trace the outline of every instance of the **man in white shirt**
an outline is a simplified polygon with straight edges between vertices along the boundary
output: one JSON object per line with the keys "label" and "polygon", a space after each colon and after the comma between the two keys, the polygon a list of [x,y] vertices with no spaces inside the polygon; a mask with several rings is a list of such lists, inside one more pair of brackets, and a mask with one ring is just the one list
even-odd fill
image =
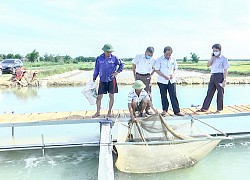
{"label": "man in white shirt", "polygon": [[155,110],[148,94],[144,89],[146,87],[144,83],[140,80],[136,80],[132,87],[133,89],[129,92],[128,97],[128,107],[132,121],[133,122],[137,121],[136,120],[136,116],[135,111],[139,111],[139,117],[143,117],[143,111],[146,109],[147,105],[152,108],[152,109],[156,114],[157,112],[157,110]]}
{"label": "man in white shirt", "polygon": [[[152,47],[148,47],[145,52],[144,54],[138,54],[132,61],[132,67],[133,73],[135,80],[140,80],[146,85],[145,89],[148,94],[149,94],[150,98],[151,102],[152,101],[151,92],[151,85],[152,87],[151,80],[151,76],[153,75],[154,71],[153,67],[155,63],[155,59],[153,58],[154,48]],[[148,109],[149,111],[149,107],[146,108],[146,113],[149,114]]]}
{"label": "man in white shirt", "polygon": [[164,48],[164,55],[157,59],[156,62],[155,67],[155,71],[158,75],[157,83],[159,87],[161,96],[162,108],[163,112],[161,113],[163,116],[166,115],[169,107],[169,103],[167,97],[167,91],[169,94],[173,110],[175,115],[179,116],[183,116],[183,115],[180,111],[179,104],[176,93],[176,81],[175,77],[178,67],[177,63],[175,58],[171,56],[173,51],[172,52],[172,47],[168,46]]}
{"label": "man in white shirt", "polygon": [[203,103],[203,104],[202,108],[197,112],[204,112],[208,110],[215,92],[217,89],[217,113],[218,113],[223,110],[223,102],[224,92],[224,88],[226,84],[226,78],[228,73],[228,69],[230,66],[227,58],[222,55],[221,54],[221,45],[219,44],[215,44],[212,46],[213,52],[211,55],[211,59],[210,59],[207,64],[207,68],[211,66],[211,74],[210,81],[208,87],[207,95]]}

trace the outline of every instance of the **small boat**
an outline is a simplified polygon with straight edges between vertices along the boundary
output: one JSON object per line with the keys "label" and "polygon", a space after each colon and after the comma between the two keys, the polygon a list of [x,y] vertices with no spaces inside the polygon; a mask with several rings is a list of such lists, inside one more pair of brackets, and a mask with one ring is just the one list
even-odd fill
{"label": "small boat", "polygon": [[161,115],[152,115],[152,116],[142,119],[135,123],[130,123],[127,134],[117,139],[117,143],[115,145],[118,155],[115,165],[120,171],[128,173],[152,173],[168,171],[184,168],[192,167],[202,159],[218,145],[222,139],[229,139],[228,137],[224,136],[215,137],[203,132],[198,128],[193,120],[187,123],[175,125],[168,125]]}

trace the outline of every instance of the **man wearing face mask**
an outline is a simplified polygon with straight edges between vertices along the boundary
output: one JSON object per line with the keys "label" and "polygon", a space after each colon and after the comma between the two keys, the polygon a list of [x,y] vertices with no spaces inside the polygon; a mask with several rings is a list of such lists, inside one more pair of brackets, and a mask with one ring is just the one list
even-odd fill
{"label": "man wearing face mask", "polygon": [[211,67],[211,75],[210,82],[209,82],[207,94],[203,103],[203,104],[202,108],[197,111],[200,112],[206,112],[209,108],[213,97],[216,90],[217,90],[217,113],[218,113],[223,110],[223,104],[224,88],[226,84],[226,78],[228,73],[228,69],[230,66],[227,58],[222,55],[221,54],[221,45],[219,44],[215,44],[212,46],[213,52],[211,55],[211,59],[207,62],[207,67]]}
{"label": "man wearing face mask", "polygon": [[159,87],[161,96],[162,107],[162,111],[161,115],[166,115],[169,107],[169,102],[167,97],[167,93],[169,93],[170,98],[173,110],[175,115],[179,116],[183,116],[183,115],[180,111],[179,105],[176,93],[176,81],[175,76],[177,72],[178,66],[175,58],[171,56],[173,51],[171,47],[169,46],[168,46],[164,48],[164,55],[157,59],[156,62],[155,67],[155,71],[158,75],[157,83]]}
{"label": "man wearing face mask", "polygon": [[[135,81],[136,80],[140,80],[146,85],[145,90],[149,95],[151,101],[152,101],[151,90],[151,76],[152,76],[154,72],[154,68],[153,67],[155,63],[155,59],[153,58],[154,48],[152,47],[148,47],[145,52],[144,54],[140,54],[135,57],[132,61],[132,68]],[[149,107],[146,108],[146,113],[149,114],[150,114],[149,109]]]}

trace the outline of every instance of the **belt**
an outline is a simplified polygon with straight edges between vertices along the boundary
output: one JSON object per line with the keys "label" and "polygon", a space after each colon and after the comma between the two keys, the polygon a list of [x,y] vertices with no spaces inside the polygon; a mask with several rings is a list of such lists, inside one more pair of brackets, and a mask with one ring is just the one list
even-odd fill
{"label": "belt", "polygon": [[149,76],[151,74],[149,73],[145,74],[135,73],[141,76]]}
{"label": "belt", "polygon": [[212,75],[223,75],[223,73],[212,73]]}

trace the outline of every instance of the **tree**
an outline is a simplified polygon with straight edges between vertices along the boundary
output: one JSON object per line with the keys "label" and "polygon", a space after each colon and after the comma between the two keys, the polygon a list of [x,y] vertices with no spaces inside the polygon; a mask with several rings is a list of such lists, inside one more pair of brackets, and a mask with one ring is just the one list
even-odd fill
{"label": "tree", "polygon": [[186,55],[183,59],[183,62],[187,62],[187,57]]}
{"label": "tree", "polygon": [[39,60],[40,61],[44,61],[44,57],[40,57]]}
{"label": "tree", "polygon": [[54,62],[63,62],[63,57],[58,55],[55,57],[54,58]]}
{"label": "tree", "polygon": [[47,52],[44,56],[44,61],[49,62],[54,62],[54,56],[52,54],[48,55]]}
{"label": "tree", "polygon": [[4,54],[0,54],[0,60],[6,59],[6,55]]}
{"label": "tree", "polygon": [[191,52],[190,55],[191,53],[191,61],[194,63],[198,63],[198,62],[200,58],[200,56],[199,58],[197,54],[196,56],[196,54]]}
{"label": "tree", "polygon": [[70,63],[72,60],[72,58],[68,55],[64,56],[63,59],[64,63]]}
{"label": "tree", "polygon": [[26,57],[30,62],[33,62],[38,61],[39,57],[39,52],[38,52],[34,49],[32,53],[27,54]]}
{"label": "tree", "polygon": [[7,57],[8,59],[12,59],[15,58],[14,54],[8,54]]}
{"label": "tree", "polygon": [[22,56],[20,54],[16,54],[15,57],[17,59],[22,59]]}

